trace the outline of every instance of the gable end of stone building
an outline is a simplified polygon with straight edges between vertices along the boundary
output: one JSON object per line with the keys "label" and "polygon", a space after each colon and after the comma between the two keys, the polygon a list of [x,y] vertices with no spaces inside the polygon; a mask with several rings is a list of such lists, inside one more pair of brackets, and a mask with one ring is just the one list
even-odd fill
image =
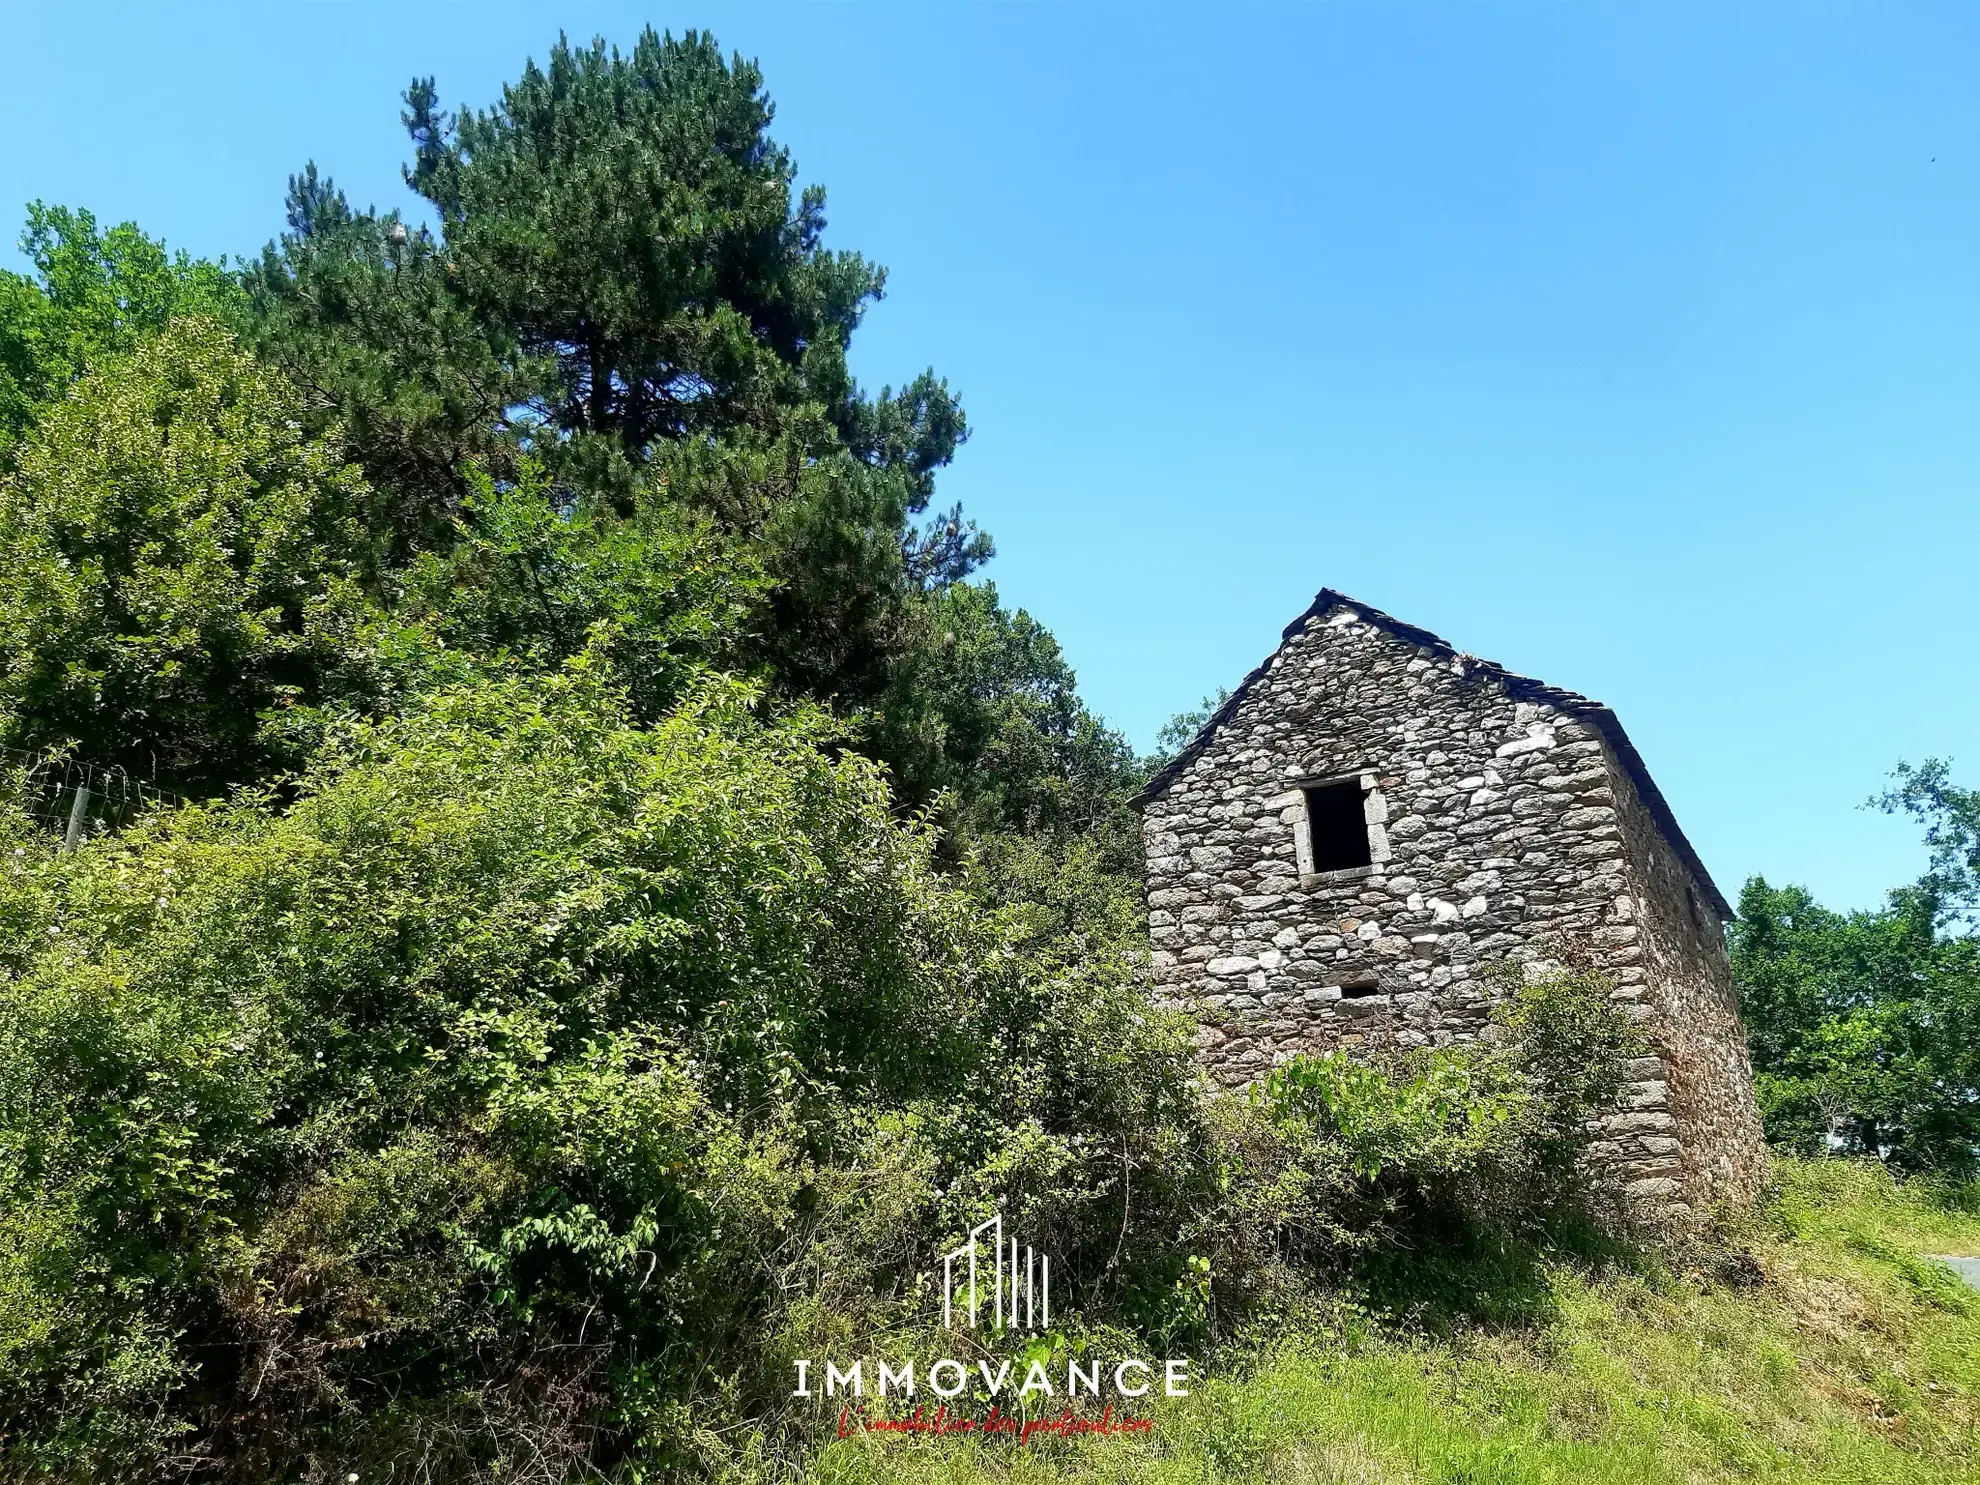
{"label": "gable end of stone building", "polygon": [[1609,1118],[1591,1155],[1644,1218],[1681,1224],[1718,1203],[1749,1200],[1760,1182],[1764,1150],[1721,925],[1731,912],[1612,711],[1588,698],[1513,673],[1330,589],[1322,592],[1191,742],[1141,793],[1154,994],[1196,1014],[1205,1069],[1226,1085],[1253,1081],[1289,1055],[1355,1047],[1452,1045],[1490,1034],[1490,1013],[1506,982],[1490,968],[1501,962],[1539,966],[1567,952],[1603,971],[1656,1050],[1634,1065],[1625,1105]]}

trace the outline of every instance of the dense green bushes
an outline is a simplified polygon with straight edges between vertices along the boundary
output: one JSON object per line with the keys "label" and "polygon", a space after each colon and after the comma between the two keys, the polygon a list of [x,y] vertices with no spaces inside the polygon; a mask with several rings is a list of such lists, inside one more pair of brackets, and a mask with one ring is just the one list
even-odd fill
{"label": "dense green bushes", "polygon": [[1138,832],[1125,800],[1149,766],[1088,710],[1050,633],[966,578],[990,547],[956,509],[930,517],[935,480],[967,432],[959,401],[931,371],[874,396],[847,373],[848,341],[883,275],[823,241],[823,192],[797,188],[756,69],[700,37],[644,36],[630,55],[560,44],[490,111],[444,114],[430,79],[407,90],[413,185],[441,214],[437,234],[350,205],[311,165],[291,181],[288,232],[240,274],[170,256],[136,229],[36,207],[28,239],[35,277],[0,276],[0,743],[118,765],[209,801],[64,853],[22,814],[0,803],[0,1472],[10,1479],[637,1478],[801,1441],[816,1419],[791,1410],[789,1360],[929,1337],[934,1260],[994,1210],[1055,1261],[1055,1347],[1117,1343],[1206,1358],[1233,1336],[1310,1317],[1370,1254],[1514,1247],[1576,1210],[1582,1118],[1607,1096],[1622,1034],[1599,982],[1556,978],[1513,995],[1496,1044],[1369,1067],[1295,1062],[1255,1100],[1199,1087],[1188,1027],[1142,995]]}
{"label": "dense green bushes", "polygon": [[983,1076],[1005,1030],[1030,1024],[994,998],[1008,974],[998,941],[928,868],[926,838],[893,820],[878,772],[854,755],[826,758],[816,715],[757,722],[750,694],[714,681],[660,728],[636,731],[581,664],[562,678],[441,691],[413,717],[329,739],[286,816],[255,802],[186,814],[62,860],[20,826],[8,878],[11,978],[4,997],[5,1172],[18,1207],[1,1332],[15,1418],[64,1414],[50,1387],[81,1386],[95,1428],[131,1384],[127,1423],[169,1396],[210,1399],[160,1423],[240,1431],[240,1392],[270,1421],[393,1375],[414,1395],[445,1396],[449,1372],[493,1339],[602,1337],[666,1323],[677,1355],[718,1355],[747,1296],[748,1232],[776,1233],[798,1163],[865,1137],[858,1111],[971,1088],[1008,1107],[1006,1078]]}
{"label": "dense green bushes", "polygon": [[287,382],[266,372],[213,320],[184,318],[81,378],[12,452],[18,467],[0,479],[0,729],[21,741],[74,742],[93,760],[195,789],[255,775],[268,762],[258,739],[258,715],[281,699],[317,699],[328,689],[362,690],[366,624],[383,577],[376,494],[330,443],[305,438],[298,429],[301,401]]}
{"label": "dense green bushes", "polygon": [[1326,1242],[1371,1246],[1387,1241],[1484,1229],[1508,1235],[1541,1233],[1573,1212],[1586,1192],[1578,1160],[1587,1143],[1586,1121],[1616,1106],[1627,1060],[1641,1050],[1638,1037],[1613,1008],[1607,978],[1587,972],[1559,972],[1513,987],[1493,1018],[1497,1036],[1482,1046],[1429,1050],[1372,1061],[1339,1050],[1319,1057],[1298,1056],[1276,1068],[1251,1094],[1287,1145],[1304,1180],[1324,1182],[1330,1197],[1321,1207]]}
{"label": "dense green bushes", "polygon": [[[15,1199],[0,1217],[0,1421],[16,1468],[142,1474],[200,1462],[240,1477],[417,1456],[451,1478],[535,1459],[660,1462],[708,1445],[707,1422],[776,1412],[793,1350],[927,1321],[919,1280],[942,1245],[996,1207],[1058,1257],[1072,1310],[1195,1346],[1263,1305],[1283,1307],[1439,1181],[1444,1220],[1503,1226],[1519,1207],[1501,1176],[1549,1169],[1543,1079],[1509,1046],[1386,1075],[1286,1071],[1263,1103],[1203,1099],[1193,1082],[1185,1028],[1149,1010],[1081,861],[997,878],[996,894],[935,869],[928,832],[891,814],[883,779],[816,713],[771,714],[751,689],[711,678],[653,728],[637,727],[587,652],[551,678],[490,678],[438,690],[407,717],[332,730],[285,813],[256,798],[161,818],[65,857],[15,819],[0,909],[7,976],[0,988],[0,1175]],[[1516,1001],[1527,1020],[1582,993],[1541,988]],[[1064,914],[1088,926],[1071,949]]]}
{"label": "dense green bushes", "polygon": [[16,820],[6,881],[8,982],[0,993],[0,1170],[17,1202],[0,1221],[0,1406],[23,1463],[215,1451],[238,1471],[312,1446],[395,1455],[461,1436],[483,1457],[513,1429],[539,1444],[617,1414],[625,1434],[669,1441],[645,1411],[748,1372],[751,1337],[783,1300],[774,1277],[830,1189],[869,1162],[912,1176],[913,1201],[879,1245],[833,1229],[871,1283],[904,1283],[915,1232],[939,1232],[996,1197],[1044,1203],[1095,1150],[1116,1150],[1189,1115],[1182,1040],[1138,1011],[1107,966],[1029,977],[1010,929],[931,868],[927,834],[894,818],[880,773],[855,754],[828,755],[822,714],[765,719],[754,692],[712,680],[655,729],[633,727],[583,659],[557,678],[485,682],[434,693],[413,716],[331,735],[285,815],[256,800],[179,815],[65,858]]}

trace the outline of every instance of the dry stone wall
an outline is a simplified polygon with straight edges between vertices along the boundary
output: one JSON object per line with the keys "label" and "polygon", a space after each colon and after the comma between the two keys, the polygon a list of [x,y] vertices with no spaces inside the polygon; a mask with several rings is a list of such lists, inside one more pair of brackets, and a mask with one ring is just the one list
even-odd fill
{"label": "dry stone wall", "polygon": [[[1761,1148],[1745,1048],[1709,884],[1699,883],[1661,833],[1599,727],[1562,697],[1342,601],[1312,613],[1246,687],[1212,735],[1143,805],[1153,976],[1158,999],[1197,1011],[1205,1067],[1226,1085],[1252,1081],[1289,1054],[1365,1045],[1446,1045],[1480,1036],[1500,987],[1485,971],[1496,960],[1538,962],[1573,941],[1607,972],[1658,1048],[1634,1065],[1625,1108],[1609,1118],[1594,1154],[1646,1218],[1685,1221],[1711,1200],[1748,1197],[1758,1182]],[[1371,865],[1314,872],[1303,788],[1348,778],[1361,780]]]}
{"label": "dry stone wall", "polygon": [[[1715,910],[1701,897],[1691,873],[1663,835],[1625,770],[1614,769],[1619,820],[1635,886],[1633,902],[1643,977],[1633,990],[1659,1043],[1667,1088],[1660,1115],[1670,1121],[1662,1136],[1639,1130],[1634,1139],[1663,1157],[1664,1165],[1639,1169],[1638,1181],[1654,1180],[1656,1198],[1669,1202],[1746,1203],[1756,1197],[1765,1178],[1764,1144],[1747,1045],[1722,926]],[[1611,1157],[1629,1150],[1627,1142],[1596,1147],[1599,1157]]]}

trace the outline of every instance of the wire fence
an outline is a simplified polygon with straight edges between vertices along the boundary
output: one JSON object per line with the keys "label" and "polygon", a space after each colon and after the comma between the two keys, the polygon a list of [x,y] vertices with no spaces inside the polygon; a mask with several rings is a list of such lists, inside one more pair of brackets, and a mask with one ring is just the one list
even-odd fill
{"label": "wire fence", "polygon": [[62,849],[71,850],[89,836],[103,834],[125,825],[142,810],[159,807],[175,808],[185,801],[145,780],[134,777],[120,766],[102,767],[59,753],[35,753],[0,746],[0,771],[34,819],[62,837]]}

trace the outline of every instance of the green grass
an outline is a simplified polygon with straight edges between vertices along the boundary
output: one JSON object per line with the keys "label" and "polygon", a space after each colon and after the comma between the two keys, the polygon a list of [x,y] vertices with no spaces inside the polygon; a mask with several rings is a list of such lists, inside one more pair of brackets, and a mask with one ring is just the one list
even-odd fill
{"label": "green grass", "polygon": [[1155,1435],[1133,1440],[974,1443],[888,1437],[831,1442],[813,1460],[811,1477],[841,1485],[1061,1481],[1247,1481],[1483,1485],[1570,1482],[1816,1481],[1858,1485],[1980,1480],[1980,1295],[1917,1253],[1980,1254],[1980,1216],[1924,1186],[1897,1187],[1879,1170],[1838,1162],[1780,1162],[1777,1198],[1739,1239],[1765,1272],[1758,1285],[1709,1253],[1665,1263],[1542,1266],[1538,1300],[1518,1321],[1460,1327],[1432,1337],[1386,1327],[1346,1347],[1292,1339],[1247,1355],[1185,1400],[1159,1408]]}

